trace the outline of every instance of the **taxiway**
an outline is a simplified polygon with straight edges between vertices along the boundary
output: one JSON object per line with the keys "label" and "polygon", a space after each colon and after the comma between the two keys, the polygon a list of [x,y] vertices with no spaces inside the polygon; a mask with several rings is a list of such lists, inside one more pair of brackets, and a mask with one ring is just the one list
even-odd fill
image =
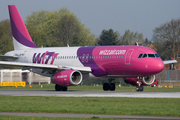
{"label": "taxiway", "polygon": [[1,89],[0,91],[0,95],[20,96],[56,96],[73,97],[131,97],[148,98],[180,98],[180,92],[133,92],[115,91],[64,91],[66,92],[62,91],[44,90],[9,90]]}

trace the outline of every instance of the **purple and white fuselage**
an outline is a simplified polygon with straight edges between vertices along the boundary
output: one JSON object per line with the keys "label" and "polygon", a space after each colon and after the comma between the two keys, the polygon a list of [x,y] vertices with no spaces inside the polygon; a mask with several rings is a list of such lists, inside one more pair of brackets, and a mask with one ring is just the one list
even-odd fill
{"label": "purple and white fuselage", "polygon": [[115,84],[111,83],[115,78],[122,77],[126,80],[127,83],[131,83],[131,81],[137,81],[137,90],[142,91],[142,87],[139,81],[143,81],[143,85],[149,85],[153,83],[156,74],[162,71],[165,63],[175,63],[175,60],[166,61],[162,61],[155,51],[149,48],[141,46],[105,46],[83,47],[54,47],[38,48],[33,42],[29,34],[15,5],[9,5],[9,10],[13,39],[14,47],[14,51],[11,51],[0,57],[6,57],[10,62],[0,61],[0,65],[6,65],[21,66],[25,69],[29,69],[33,72],[46,76],[51,77],[52,82],[56,84],[55,88],[57,91],[61,90],[66,91],[68,86],[81,84],[82,79],[90,77],[107,78],[110,82],[103,85],[103,90],[115,90]]}

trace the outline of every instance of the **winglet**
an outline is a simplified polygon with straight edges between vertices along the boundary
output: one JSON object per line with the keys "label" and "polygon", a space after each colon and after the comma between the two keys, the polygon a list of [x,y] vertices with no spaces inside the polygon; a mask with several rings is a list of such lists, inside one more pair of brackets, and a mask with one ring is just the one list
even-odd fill
{"label": "winglet", "polygon": [[171,59],[171,60],[175,60],[172,56]]}
{"label": "winglet", "polygon": [[14,48],[16,50],[21,50],[26,49],[37,48],[37,47],[33,42],[25,25],[15,5],[8,5],[10,18],[11,25],[11,29],[13,38]]}

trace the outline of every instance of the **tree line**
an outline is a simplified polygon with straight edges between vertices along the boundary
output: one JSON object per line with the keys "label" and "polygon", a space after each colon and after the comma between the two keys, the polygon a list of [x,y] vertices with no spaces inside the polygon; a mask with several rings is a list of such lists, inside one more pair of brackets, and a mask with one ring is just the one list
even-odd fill
{"label": "tree line", "polygon": [[[171,21],[166,23],[162,24],[158,27],[153,30],[153,40],[152,38],[154,46],[157,48],[157,52],[163,60],[164,59],[170,59],[172,57],[178,61],[178,59],[180,56],[180,19],[172,19]],[[177,67],[177,64],[175,64],[174,69],[178,68]]]}
{"label": "tree line", "polygon": [[[85,24],[82,24],[80,19],[72,12],[71,12],[65,7],[64,7],[57,11],[47,11],[43,10],[39,11],[36,11],[26,17],[25,24],[29,32],[32,39],[37,46],[42,47],[56,47],[67,46],[67,44],[71,46],[83,46],[114,45],[131,45],[135,43],[133,42],[140,41],[144,41],[142,33],[138,33],[136,32],[134,33],[129,30],[126,30],[123,36],[120,36],[119,32],[117,31],[113,31],[112,29],[106,30],[102,30],[101,34],[97,37],[91,32],[89,28],[85,27]],[[10,22],[7,18],[7,20],[4,20],[0,21],[0,49],[0,54],[4,54],[8,51],[13,50],[12,38],[10,26]],[[5,44],[8,43],[10,44]]]}
{"label": "tree line", "polygon": [[[101,34],[95,37],[95,35],[91,32],[89,28],[85,27],[85,24],[81,23],[81,20],[72,12],[65,7],[64,7],[56,11],[47,11],[43,10],[34,12],[26,17],[25,24],[29,32],[32,39],[37,46],[42,47],[58,47],[70,45],[71,46],[95,46],[118,45],[133,45],[137,42],[145,43],[147,44],[152,43],[157,48],[157,52],[163,60],[166,59],[170,59],[170,57],[177,59],[180,57],[179,52],[180,46],[179,48],[180,40],[180,19],[173,19],[169,22],[163,24],[153,30],[153,36],[151,41],[146,38],[144,38],[142,33],[134,32],[127,30],[121,35],[118,31],[113,31],[113,29],[106,30],[102,30]],[[3,54],[9,51],[13,50],[13,45],[11,32],[10,25],[10,21],[8,19],[0,21],[0,54]]]}

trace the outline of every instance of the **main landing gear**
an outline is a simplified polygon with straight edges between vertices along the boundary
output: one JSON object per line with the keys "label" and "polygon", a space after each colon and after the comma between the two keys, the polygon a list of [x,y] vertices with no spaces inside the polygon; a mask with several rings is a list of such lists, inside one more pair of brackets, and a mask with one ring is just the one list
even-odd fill
{"label": "main landing gear", "polygon": [[109,83],[104,83],[103,88],[104,91],[109,91],[107,90],[114,91],[115,91],[115,84],[114,83],[110,83],[115,79],[109,79],[109,81],[108,79]]}
{"label": "main landing gear", "polygon": [[67,91],[67,86],[61,86],[57,84],[55,86],[55,90],[58,91]]}

